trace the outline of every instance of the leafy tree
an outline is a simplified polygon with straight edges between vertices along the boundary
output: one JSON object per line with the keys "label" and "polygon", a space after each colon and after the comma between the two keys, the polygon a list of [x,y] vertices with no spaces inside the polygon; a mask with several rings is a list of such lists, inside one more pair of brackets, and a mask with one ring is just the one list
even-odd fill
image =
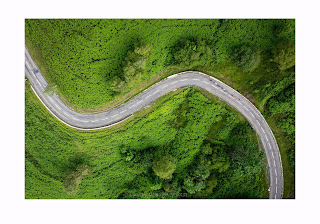
{"label": "leafy tree", "polygon": [[250,46],[247,44],[244,44],[235,46],[231,49],[230,56],[230,57],[234,64],[240,67],[246,71],[251,71],[256,68],[260,61],[260,51],[256,50],[254,47]]}
{"label": "leafy tree", "polygon": [[118,92],[121,93],[125,92],[125,91],[127,87],[127,83],[125,81],[118,77],[115,77],[111,84],[111,88],[114,92]]}
{"label": "leafy tree", "polygon": [[285,41],[281,41],[273,51],[274,57],[273,61],[277,63],[278,63],[278,65],[279,69],[283,71],[295,65],[295,45],[294,41],[289,41],[291,42]]}
{"label": "leafy tree", "polygon": [[141,76],[145,74],[146,70],[146,64],[147,60],[151,57],[152,51],[152,46],[144,41],[140,41],[134,44],[134,50],[128,52],[125,62],[125,65],[123,69],[124,75],[126,82],[129,82],[134,79],[140,79]]}
{"label": "leafy tree", "polygon": [[193,177],[189,176],[186,178],[185,178],[183,187],[188,193],[193,194],[202,190],[206,187],[206,186],[203,180],[200,180],[196,181]]}
{"label": "leafy tree", "polygon": [[181,190],[181,186],[179,182],[178,178],[173,178],[175,179],[167,180],[163,183],[163,188],[166,192],[171,193],[179,193]]}
{"label": "leafy tree", "polygon": [[294,35],[295,27],[295,21],[293,20],[285,20],[281,22],[283,23],[278,23],[274,25],[273,30],[275,36],[277,37],[286,39],[287,38],[291,35]]}
{"label": "leafy tree", "polygon": [[84,164],[80,164],[82,165],[78,165],[74,171],[69,172],[69,173],[65,178],[64,183],[64,187],[67,193],[73,195],[77,193],[78,189],[78,185],[81,183],[82,179],[90,174],[90,171],[88,165]]}
{"label": "leafy tree", "polygon": [[154,190],[158,190],[162,188],[163,182],[158,176],[153,175],[149,175],[147,181],[147,183],[151,190],[156,191]]}
{"label": "leafy tree", "polygon": [[200,155],[200,163],[205,166],[209,167],[209,169],[214,169],[218,171],[219,172],[223,172],[227,170],[229,168],[230,164],[230,160],[228,155],[226,152],[226,148],[221,147],[220,145],[215,145],[213,149],[210,144],[207,144],[202,147],[202,152],[204,153]]}
{"label": "leafy tree", "polygon": [[212,60],[212,52],[213,52],[206,40],[197,41],[192,39],[187,39],[178,43],[173,49],[173,53],[174,63],[177,64],[188,65],[186,66],[199,64],[203,65],[207,63]]}
{"label": "leafy tree", "polygon": [[153,162],[153,170],[157,176],[158,176],[163,179],[171,179],[176,167],[175,162],[175,158],[170,155],[166,155],[159,158]]}
{"label": "leafy tree", "polygon": [[193,194],[202,190],[205,189],[206,185],[205,183],[206,179],[210,176],[210,171],[207,167],[200,165],[198,165],[195,169],[191,171],[189,175],[185,178],[184,182],[183,187],[188,193]]}
{"label": "leafy tree", "polygon": [[135,52],[136,54],[141,56],[142,58],[147,59],[151,56],[152,52],[152,45],[147,43],[143,41],[140,41],[136,43],[135,44],[134,54]]}
{"label": "leafy tree", "polygon": [[53,83],[49,84],[45,87],[45,89],[44,93],[50,95],[54,95],[56,93],[57,85],[56,85]]}

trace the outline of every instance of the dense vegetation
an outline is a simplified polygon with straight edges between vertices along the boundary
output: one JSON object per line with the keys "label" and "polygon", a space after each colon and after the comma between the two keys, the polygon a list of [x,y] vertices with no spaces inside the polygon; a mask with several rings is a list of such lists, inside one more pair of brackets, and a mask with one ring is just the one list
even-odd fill
{"label": "dense vegetation", "polygon": [[[295,20],[287,20],[134,20],[128,20],[26,20],[26,43],[42,72],[57,92],[68,104],[81,111],[97,110],[102,107],[127,98],[160,79],[176,72],[188,70],[198,70],[218,78],[243,94],[261,110],[273,130],[281,152],[285,180],[284,198],[294,197],[295,103],[294,93],[295,47]],[[248,125],[235,125],[236,121],[229,115],[220,114],[202,106],[199,94],[186,92],[178,102],[176,98],[172,99],[172,113],[158,109],[147,116],[161,117],[139,128],[143,130],[153,130],[153,137],[141,134],[140,143],[134,142],[126,143],[129,137],[125,135],[117,138],[118,143],[109,143],[118,149],[99,143],[101,148],[116,150],[121,158],[122,166],[118,162],[110,163],[111,169],[128,166],[134,168],[123,171],[126,177],[119,175],[127,184],[120,185],[127,191],[98,197],[125,197],[154,189],[153,193],[187,193],[189,197],[209,197],[218,198],[261,197],[264,186],[260,184],[261,172],[261,155],[257,151]],[[89,151],[87,142],[73,139],[90,138],[97,140],[107,133],[81,134],[71,131],[63,132],[61,127],[60,131],[70,137],[66,146],[74,144]],[[168,161],[166,167],[157,167],[153,162],[171,157],[176,159]],[[71,168],[67,166],[59,178],[77,170],[75,165]],[[161,125],[170,123],[170,129],[155,130],[151,126]],[[87,180],[93,185],[92,174],[82,180],[81,186],[87,186]],[[124,128],[131,133],[140,132],[132,126]],[[201,123],[206,117],[217,125]],[[26,152],[26,157],[33,161],[32,153]],[[245,155],[252,155],[255,159],[244,160]],[[154,168],[162,170],[160,176],[155,174]],[[211,163],[220,164],[219,168],[213,168]],[[106,181],[98,179],[97,187]],[[92,158],[81,157],[82,160],[92,161]],[[160,124],[156,123],[162,119],[169,119]],[[120,146],[114,146],[120,142],[125,142]],[[137,162],[142,164],[138,171]],[[220,124],[217,119],[225,120]],[[169,179],[161,178],[165,174]],[[29,143],[37,148],[36,143]],[[244,183],[240,178],[247,178]],[[53,91],[48,87],[49,94]],[[199,96],[198,102],[193,101]],[[240,138],[238,133],[244,133]],[[150,139],[156,141],[151,144]]]}
{"label": "dense vegetation", "polygon": [[41,104],[32,92],[30,87],[26,87],[26,198],[262,198],[266,193],[264,173],[263,152],[259,151],[256,135],[244,118],[222,104],[216,99],[212,101],[203,96],[198,90],[191,88],[177,91],[159,99],[154,106],[138,113],[134,118],[118,127],[102,131],[90,132],[78,132],[68,128],[55,119]]}
{"label": "dense vegetation", "polygon": [[[256,65],[269,52],[275,49],[279,41],[294,40],[294,20],[194,20],[190,19],[172,20],[161,20],[157,19],[141,20],[134,19],[118,20],[33,20],[26,20],[26,43],[41,70],[50,83],[56,83],[58,93],[66,97],[72,105],[81,108],[93,108],[105,105],[119,98],[145,81],[178,63],[180,68],[190,69],[197,68],[201,70],[205,69],[209,72],[213,70],[212,66],[217,69],[216,65],[223,66],[228,62],[233,52],[239,52],[240,65],[249,59],[249,64]],[[236,78],[229,72],[223,72],[223,76],[236,83],[239,87],[246,86],[251,82],[257,83],[257,88],[272,81],[281,78],[277,71],[269,71],[267,76],[264,71],[250,75],[246,73],[239,73]],[[140,47],[138,43],[145,43],[148,60],[130,60],[130,54]],[[114,83],[125,80],[126,73],[132,83],[126,88],[116,89]],[[139,61],[145,72],[141,72],[131,65]],[[140,73],[141,77],[137,79],[131,79],[129,74]],[[290,52],[280,52],[279,57],[285,54]],[[264,53],[259,60],[259,52]],[[242,44],[248,47],[243,49]],[[245,80],[238,83],[241,78]],[[152,56],[149,52],[153,52]]]}

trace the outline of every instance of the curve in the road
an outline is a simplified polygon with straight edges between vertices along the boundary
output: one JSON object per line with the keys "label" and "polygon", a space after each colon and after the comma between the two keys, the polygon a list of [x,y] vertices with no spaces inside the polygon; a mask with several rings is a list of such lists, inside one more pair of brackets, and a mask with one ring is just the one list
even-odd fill
{"label": "curve in the road", "polygon": [[276,199],[282,198],[283,188],[283,176],[281,158],[278,146],[274,136],[269,126],[264,118],[257,108],[248,100],[238,92],[232,88],[218,80],[201,72],[193,71],[182,72],[168,77],[152,86],[139,94],[129,101],[114,109],[104,112],[96,114],[82,114],[77,112],[70,108],[61,100],[59,96],[55,94],[51,96],[44,93],[45,88],[48,83],[42,75],[26,48],[26,60],[25,64],[26,68],[26,75],[30,82],[33,90],[40,100],[53,115],[65,124],[71,127],[82,130],[92,130],[109,127],[129,118],[132,114],[148,105],[160,97],[179,88],[194,86],[201,88],[215,95],[243,114],[257,133],[263,145],[267,159],[270,179],[269,198]]}

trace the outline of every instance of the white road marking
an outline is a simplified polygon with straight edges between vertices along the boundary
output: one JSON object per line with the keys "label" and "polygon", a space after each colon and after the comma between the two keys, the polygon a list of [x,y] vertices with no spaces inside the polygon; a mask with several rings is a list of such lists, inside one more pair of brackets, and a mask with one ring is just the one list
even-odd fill
{"label": "white road marking", "polygon": [[62,111],[66,116],[70,117],[70,115],[69,115],[63,111]]}
{"label": "white road marking", "polygon": [[265,132],[263,128],[262,129],[262,130],[265,135]]}
{"label": "white road marking", "polygon": [[124,110],[119,113],[121,114],[127,111],[128,110]]}
{"label": "white road marking", "polygon": [[141,99],[137,104],[139,104],[143,101]]}
{"label": "white road marking", "polygon": [[275,174],[277,177],[277,172],[275,168]]}
{"label": "white road marking", "polygon": [[160,91],[158,90],[157,89],[154,93],[154,94]]}
{"label": "white road marking", "polygon": [[253,118],[255,118],[255,117],[252,113],[251,111],[250,113]]}
{"label": "white road marking", "polygon": [[276,195],[277,193],[277,185],[276,187]]}
{"label": "white road marking", "polygon": [[276,196],[275,194],[275,198],[276,200]]}
{"label": "white road marking", "polygon": [[240,101],[237,101],[241,106],[242,104]]}
{"label": "white road marking", "polygon": [[199,79],[192,79],[195,81],[199,81]]}
{"label": "white road marking", "polygon": [[174,82],[171,83],[173,84],[178,83],[176,82],[178,81],[174,81]]}
{"label": "white road marking", "polygon": [[212,85],[212,87],[217,88],[216,86]]}
{"label": "white road marking", "polygon": [[162,87],[162,89],[166,88],[168,85],[166,85]]}
{"label": "white road marking", "polygon": [[36,76],[36,80],[41,87],[42,87],[42,86],[37,77]]}
{"label": "white road marking", "polygon": [[118,115],[119,114],[116,114],[114,115],[110,117],[114,117]]}
{"label": "white road marking", "polygon": [[26,63],[29,69],[31,69],[31,68],[28,62],[26,60]]}
{"label": "white road marking", "polygon": [[54,102],[51,97],[49,97],[50,101],[59,109],[61,110],[61,108],[55,103]]}
{"label": "white road marking", "polygon": [[181,79],[183,80],[179,80],[182,81],[188,81],[188,79]]}
{"label": "white road marking", "polygon": [[61,109],[56,103],[55,105],[56,107],[61,110]]}
{"label": "white road marking", "polygon": [[129,107],[130,110],[132,108],[136,105],[131,105],[133,106]]}
{"label": "white road marking", "polygon": [[210,83],[209,82],[203,81],[205,83],[210,85]]}
{"label": "white road marking", "polygon": [[259,125],[260,126],[261,126],[258,120],[256,120]]}
{"label": "white road marking", "polygon": [[152,95],[148,95],[146,98],[146,99],[150,97]]}
{"label": "white road marking", "polygon": [[247,111],[249,111],[247,107],[243,106]]}
{"label": "white road marking", "polygon": [[276,164],[274,159],[274,165],[276,169]]}
{"label": "white road marking", "polygon": [[265,135],[267,142],[269,142],[268,137]]}
{"label": "white road marking", "polygon": [[274,159],[274,156],[272,151],[271,151],[273,159]]}

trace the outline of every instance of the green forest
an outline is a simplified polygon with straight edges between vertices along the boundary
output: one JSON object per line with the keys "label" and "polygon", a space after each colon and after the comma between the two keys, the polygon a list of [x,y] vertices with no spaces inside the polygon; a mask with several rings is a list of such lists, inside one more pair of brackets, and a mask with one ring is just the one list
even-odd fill
{"label": "green forest", "polygon": [[[103,111],[127,100],[149,86],[170,75],[181,71],[197,70],[217,78],[234,88],[250,100],[262,113],[272,129],[280,148],[284,174],[284,198],[295,198],[295,21],[283,19],[262,20],[200,19],[110,19],[106,20],[86,19],[27,19],[25,23],[26,45],[41,71],[55,91],[71,107],[78,111],[87,113]],[[51,116],[33,94],[27,80],[26,87],[25,115],[26,198],[268,198],[268,182],[265,156],[255,133],[246,120],[234,110],[213,96],[202,90],[194,88],[181,89],[160,98],[150,108],[137,112],[134,117],[114,127],[99,131],[85,132],[70,129]]]}

